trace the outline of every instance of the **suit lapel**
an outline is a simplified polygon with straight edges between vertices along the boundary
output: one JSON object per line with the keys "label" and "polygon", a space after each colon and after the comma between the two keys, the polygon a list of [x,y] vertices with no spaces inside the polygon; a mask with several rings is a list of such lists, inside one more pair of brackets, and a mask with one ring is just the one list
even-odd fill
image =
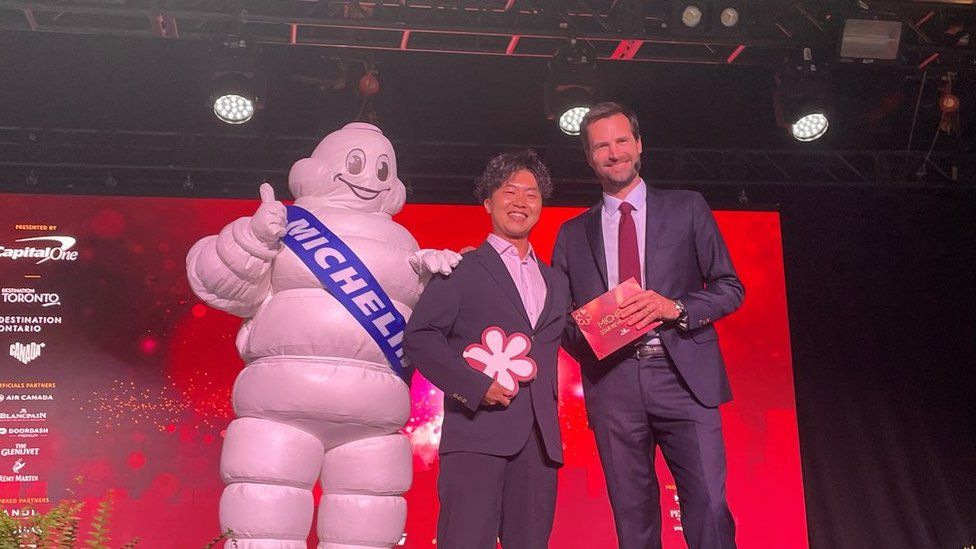
{"label": "suit lapel", "polygon": [[646,200],[645,237],[645,249],[644,288],[649,289],[654,289],[651,283],[654,279],[651,275],[654,266],[654,254],[658,247],[659,241],[664,232],[666,225],[666,211],[657,192],[647,185]]}
{"label": "suit lapel", "polygon": [[586,214],[585,231],[590,250],[592,254],[602,281],[603,290],[608,290],[608,280],[606,258],[602,230],[601,212],[603,204],[602,201]]}
{"label": "suit lapel", "polygon": [[477,253],[481,263],[502,290],[502,292],[512,303],[525,321],[527,325],[531,327],[531,323],[526,312],[516,286],[506,266],[494,248],[487,241],[478,248]]}
{"label": "suit lapel", "polygon": [[537,320],[534,330],[537,331],[543,327],[547,323],[552,307],[553,300],[552,281],[552,268],[537,258],[537,263],[546,285],[546,295],[544,305]]}

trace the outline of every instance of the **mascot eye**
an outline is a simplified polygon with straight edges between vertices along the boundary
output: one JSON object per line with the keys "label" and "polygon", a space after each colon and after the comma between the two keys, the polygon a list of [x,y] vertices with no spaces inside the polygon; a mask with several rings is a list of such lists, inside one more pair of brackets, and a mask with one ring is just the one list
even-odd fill
{"label": "mascot eye", "polygon": [[346,168],[347,172],[353,175],[357,175],[363,171],[365,164],[365,152],[359,149],[354,149],[348,153],[346,160]]}
{"label": "mascot eye", "polygon": [[385,155],[381,155],[378,160],[377,165],[377,176],[380,181],[386,181],[390,175],[389,158]]}

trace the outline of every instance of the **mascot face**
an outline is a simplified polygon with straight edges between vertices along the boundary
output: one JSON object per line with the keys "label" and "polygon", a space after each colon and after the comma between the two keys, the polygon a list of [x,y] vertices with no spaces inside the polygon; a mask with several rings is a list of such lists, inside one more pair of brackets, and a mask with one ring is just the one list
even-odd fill
{"label": "mascot face", "polygon": [[380,212],[392,215],[401,210],[405,197],[405,188],[397,176],[396,158],[392,145],[377,127],[366,123],[352,123],[325,137],[316,148],[310,158],[301,160],[293,166],[289,178],[289,187],[296,198],[307,197],[327,198],[329,206],[346,208],[368,212]]}

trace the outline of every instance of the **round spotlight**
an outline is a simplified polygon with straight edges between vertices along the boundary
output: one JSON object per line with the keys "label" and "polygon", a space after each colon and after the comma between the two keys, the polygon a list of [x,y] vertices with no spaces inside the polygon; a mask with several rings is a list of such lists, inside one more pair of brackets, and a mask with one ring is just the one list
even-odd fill
{"label": "round spotlight", "polygon": [[222,121],[229,124],[241,124],[250,120],[254,114],[254,104],[252,100],[240,95],[231,93],[219,96],[214,101],[213,109],[216,116]]}
{"label": "round spotlight", "polygon": [[735,26],[739,21],[740,16],[738,10],[732,7],[728,7],[723,10],[720,15],[720,20],[722,25],[727,28],[731,28]]}
{"label": "round spotlight", "polygon": [[577,106],[568,109],[561,114],[558,120],[559,128],[566,134],[572,136],[578,136],[580,133],[580,126],[583,118],[589,111],[591,107]]}
{"label": "round spotlight", "polygon": [[689,28],[693,28],[699,25],[702,19],[702,11],[697,5],[688,5],[683,10],[681,18],[683,24]]}
{"label": "round spotlight", "polygon": [[823,136],[826,132],[829,126],[827,116],[823,113],[819,112],[815,112],[803,116],[791,125],[791,131],[794,138],[802,142],[806,142],[813,141]]}

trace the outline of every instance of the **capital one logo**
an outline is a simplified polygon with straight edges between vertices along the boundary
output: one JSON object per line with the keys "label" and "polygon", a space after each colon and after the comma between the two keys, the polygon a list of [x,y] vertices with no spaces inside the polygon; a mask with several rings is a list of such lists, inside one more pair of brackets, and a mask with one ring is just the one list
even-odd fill
{"label": "capital one logo", "polygon": [[32,361],[40,356],[42,349],[47,345],[44,343],[38,343],[32,342],[25,344],[18,342],[16,342],[10,345],[9,350],[10,356],[16,359],[25,365]]}
{"label": "capital one logo", "polygon": [[8,248],[0,245],[0,259],[9,259],[13,260],[26,259],[38,259],[35,264],[40,264],[51,260],[58,261],[74,261],[78,259],[80,253],[71,249],[78,241],[73,237],[65,236],[26,237],[15,241],[19,243],[53,241],[58,245],[47,244],[44,248],[31,245],[18,248]]}

